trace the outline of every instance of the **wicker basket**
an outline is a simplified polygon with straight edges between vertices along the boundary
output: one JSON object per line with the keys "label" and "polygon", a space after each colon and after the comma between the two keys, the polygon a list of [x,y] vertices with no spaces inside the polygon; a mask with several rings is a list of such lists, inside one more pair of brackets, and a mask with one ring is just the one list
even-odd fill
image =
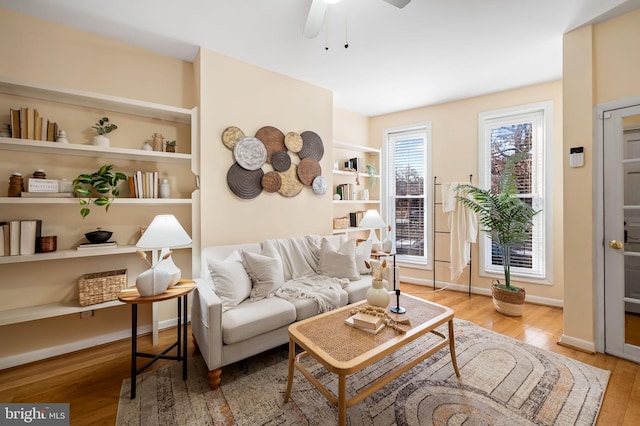
{"label": "wicker basket", "polygon": [[87,274],[83,275],[79,280],[79,302],[81,306],[91,305],[118,299],[118,293],[127,286],[127,269],[122,270],[118,270]]}
{"label": "wicker basket", "polygon": [[350,221],[348,217],[341,217],[337,218],[333,218],[333,229],[344,229],[349,227],[350,223]]}

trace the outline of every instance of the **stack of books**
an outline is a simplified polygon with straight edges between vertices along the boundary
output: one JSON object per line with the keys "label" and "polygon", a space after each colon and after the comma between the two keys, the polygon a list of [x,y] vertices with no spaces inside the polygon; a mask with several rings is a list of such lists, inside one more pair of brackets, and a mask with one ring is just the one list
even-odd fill
{"label": "stack of books", "polygon": [[351,326],[367,332],[369,333],[376,334],[383,328],[384,328],[385,324],[382,317],[380,317],[360,312],[346,319],[345,323]]}

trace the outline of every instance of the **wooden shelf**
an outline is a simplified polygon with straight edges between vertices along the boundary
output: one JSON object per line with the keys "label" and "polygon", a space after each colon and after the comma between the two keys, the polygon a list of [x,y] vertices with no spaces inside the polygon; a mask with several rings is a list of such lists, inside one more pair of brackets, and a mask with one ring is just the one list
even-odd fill
{"label": "wooden shelf", "polygon": [[191,164],[192,154],[171,153],[152,151],[147,151],[140,149],[119,148],[115,147],[102,147],[90,145],[72,144],[62,144],[54,142],[47,142],[32,140],[0,137],[0,149],[8,151],[30,152],[69,156],[78,156],[99,158],[104,157],[129,160],[154,162]]}
{"label": "wooden shelf", "polygon": [[[354,172],[346,170],[333,170],[333,174],[336,175],[354,176]],[[369,174],[367,173],[361,172],[357,174],[360,177],[370,178]],[[375,176],[374,174],[374,178],[380,178],[380,174],[376,174]]]}
{"label": "wooden shelf", "polygon": [[[44,197],[40,198],[34,197],[0,197],[0,204],[71,204],[78,205],[78,198],[50,198]],[[192,204],[192,198],[172,198],[168,199],[152,198],[116,198],[113,202],[114,204],[133,205],[163,205],[167,204],[171,205],[182,204]]]}
{"label": "wooden shelf", "polygon": [[380,200],[333,200],[334,205],[335,204],[380,204]]}
{"label": "wooden shelf", "polygon": [[360,145],[352,144],[333,140],[333,149],[339,149],[350,150],[369,153],[378,154],[380,153],[380,149],[374,148],[369,147]]}
{"label": "wooden shelf", "polygon": [[21,308],[4,311],[0,312],[0,326],[60,316],[116,306],[124,305],[125,304],[117,300],[102,303],[83,307],[79,305],[79,300],[55,303],[50,304]]}

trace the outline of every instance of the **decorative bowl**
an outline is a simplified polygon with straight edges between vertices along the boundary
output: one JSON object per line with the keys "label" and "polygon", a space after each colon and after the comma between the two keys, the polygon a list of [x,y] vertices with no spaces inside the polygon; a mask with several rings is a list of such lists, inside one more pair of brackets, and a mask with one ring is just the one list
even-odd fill
{"label": "decorative bowl", "polygon": [[85,233],[85,236],[88,241],[92,243],[103,243],[108,241],[111,237],[113,233],[110,231],[101,230],[99,227],[96,231]]}

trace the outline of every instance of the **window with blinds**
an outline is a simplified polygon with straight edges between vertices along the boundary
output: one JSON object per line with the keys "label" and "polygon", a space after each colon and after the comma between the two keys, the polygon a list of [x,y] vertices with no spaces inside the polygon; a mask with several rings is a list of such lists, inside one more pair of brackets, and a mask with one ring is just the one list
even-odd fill
{"label": "window with blinds", "polygon": [[[550,105],[547,103],[515,110],[480,114],[480,143],[482,151],[480,183],[483,187],[490,187],[493,192],[498,192],[505,165],[509,157],[518,153],[526,153],[526,157],[515,165],[515,173],[519,198],[537,210],[544,210],[534,217],[534,224],[529,232],[529,238],[522,244],[512,246],[511,257],[511,276],[539,280],[548,280],[550,261],[547,257],[550,252],[548,245],[551,240],[547,237],[545,227],[550,215],[544,209],[549,183],[544,179],[547,175],[545,147],[550,141],[547,120],[550,120]],[[502,276],[503,271],[503,257],[497,244],[482,234],[480,241],[480,260],[485,274]]]}
{"label": "window with blinds", "polygon": [[387,133],[385,144],[385,191],[384,198],[386,205],[384,209],[387,223],[391,223],[396,252],[400,260],[418,263],[425,263],[427,258],[428,245],[426,244],[429,219],[426,208],[428,192],[427,177],[428,173],[428,130],[426,126],[412,129],[402,130]]}

